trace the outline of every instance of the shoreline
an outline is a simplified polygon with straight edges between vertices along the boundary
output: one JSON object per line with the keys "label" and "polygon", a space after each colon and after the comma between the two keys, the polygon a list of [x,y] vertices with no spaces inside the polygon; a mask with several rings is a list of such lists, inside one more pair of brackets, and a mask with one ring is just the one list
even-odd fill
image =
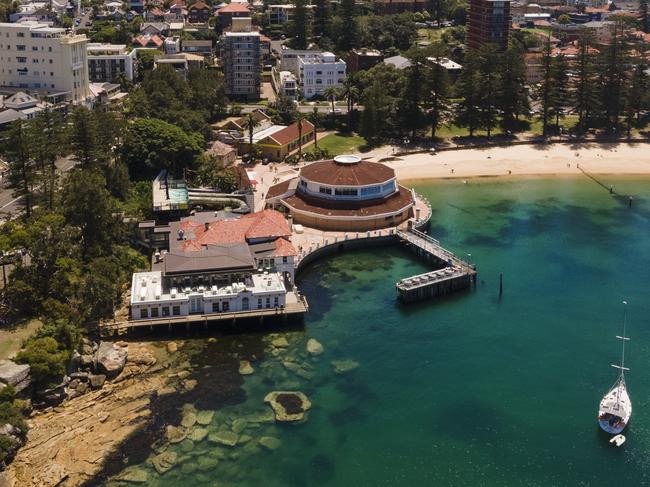
{"label": "shoreline", "polygon": [[606,176],[650,176],[650,155],[650,143],[606,143],[602,144],[590,143],[578,147],[565,144],[550,144],[542,146],[538,144],[516,145],[505,147],[500,146],[462,149],[440,152],[433,155],[427,152],[395,156],[391,154],[392,148],[384,147],[366,155],[365,159],[382,162],[396,171],[397,178],[401,182],[454,179],[487,178],[555,177],[591,175]]}

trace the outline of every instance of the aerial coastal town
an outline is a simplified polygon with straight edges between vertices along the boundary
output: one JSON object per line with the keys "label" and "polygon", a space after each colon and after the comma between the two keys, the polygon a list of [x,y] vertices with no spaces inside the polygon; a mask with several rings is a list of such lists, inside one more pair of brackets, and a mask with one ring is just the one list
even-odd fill
{"label": "aerial coastal town", "polygon": [[[516,268],[518,231],[529,239],[527,251],[563,217],[563,231],[608,237],[584,223],[618,210],[610,220],[631,235],[646,213],[650,92],[650,19],[647,0],[296,0],[292,3],[195,0],[0,0],[0,486],[260,485],[357,485],[371,463],[346,464],[345,442],[355,436],[370,444],[377,427],[355,431],[381,409],[359,376],[372,368],[396,390],[409,382],[380,371],[380,357],[363,367],[368,348],[354,349],[332,330],[355,329],[370,343],[376,331],[355,313],[382,314],[396,343],[426,345],[426,333],[410,322],[440,327],[440,337],[479,316],[477,301],[488,294],[494,336],[505,322],[527,323],[508,311],[508,293],[520,293],[527,273]],[[632,411],[625,380],[628,302],[620,336],[623,346],[617,382],[602,399],[596,422],[609,435],[573,449],[642,448],[625,440]],[[443,467],[397,477],[375,472],[370,484],[423,485],[478,485],[472,466],[486,462],[458,454]],[[449,410],[467,408],[467,417],[507,424],[486,406],[449,405]],[[455,434],[434,429],[422,442],[453,451]],[[390,365],[393,373],[412,356],[441,358],[445,352],[421,349]],[[558,484],[605,485],[579,474]],[[523,484],[554,485],[559,477],[530,477]],[[492,442],[468,426],[470,441]],[[440,404],[437,397],[393,402]],[[492,339],[488,332],[467,342],[470,346]],[[461,372],[464,353],[450,345]],[[603,377],[584,394],[599,395]],[[600,209],[571,216],[582,204]],[[293,463],[303,447],[310,460]],[[284,462],[283,474],[273,472],[275,462]],[[568,209],[552,207],[566,196]],[[496,473],[486,485],[502,485]],[[597,207],[598,196],[614,206]],[[591,267],[581,261],[576,274]]]}

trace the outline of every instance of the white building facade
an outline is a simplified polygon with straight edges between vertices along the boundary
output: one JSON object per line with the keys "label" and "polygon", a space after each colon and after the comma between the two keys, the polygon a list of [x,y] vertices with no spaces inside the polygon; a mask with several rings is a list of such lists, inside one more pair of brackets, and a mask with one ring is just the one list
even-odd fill
{"label": "white building facade", "polygon": [[328,52],[324,52],[316,56],[304,57],[298,57],[298,72],[297,74],[300,87],[303,96],[308,99],[318,95],[322,95],[325,89],[329,87],[341,87],[346,78],[346,62],[340,59],[337,60],[335,54]]}
{"label": "white building facade", "polygon": [[133,273],[131,304],[131,320],[137,320],[163,318],[178,316],[187,316],[191,314],[207,314],[241,312],[268,309],[280,309],[286,305],[286,292],[283,276],[278,273],[253,274],[243,282],[235,282],[225,287],[205,286],[164,289],[161,271]]}
{"label": "white building facade", "polygon": [[0,23],[0,86],[28,89],[59,96],[66,101],[79,102],[85,101],[90,96],[87,54],[87,39],[85,35],[66,34],[65,29],[52,27],[36,22],[26,22],[18,24]]}
{"label": "white building facade", "polygon": [[119,75],[123,74],[127,80],[132,81],[135,75],[136,53],[135,49],[129,50],[126,45],[120,45],[96,43],[88,43],[87,48],[87,52],[89,71],[89,79],[94,82],[113,82]]}

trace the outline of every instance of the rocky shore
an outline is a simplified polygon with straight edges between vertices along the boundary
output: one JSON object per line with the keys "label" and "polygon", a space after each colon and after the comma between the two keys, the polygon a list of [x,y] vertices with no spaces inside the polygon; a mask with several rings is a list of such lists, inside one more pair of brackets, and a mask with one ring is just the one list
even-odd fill
{"label": "rocky shore", "polygon": [[[35,414],[29,421],[30,427],[26,443],[18,452],[13,462],[0,476],[0,487],[34,487],[75,486],[83,484],[99,472],[108,456],[124,439],[144,425],[150,413],[149,406],[152,392],[163,390],[168,380],[168,365],[156,358],[157,351],[150,345],[131,343],[120,343],[115,349],[112,343],[98,346],[105,374],[116,378],[111,381],[100,380],[103,387],[94,389],[90,379],[72,378],[65,388],[69,398],[60,405]],[[87,384],[88,391],[79,384]]]}

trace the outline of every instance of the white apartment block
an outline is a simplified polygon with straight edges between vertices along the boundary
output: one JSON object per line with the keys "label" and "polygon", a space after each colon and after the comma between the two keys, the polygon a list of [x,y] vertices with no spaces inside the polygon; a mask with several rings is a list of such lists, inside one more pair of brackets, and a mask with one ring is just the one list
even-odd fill
{"label": "white apartment block", "polygon": [[329,87],[341,87],[346,78],[346,63],[340,59],[337,60],[335,55],[330,52],[324,52],[315,56],[298,57],[298,70],[297,74],[300,87],[302,94],[305,98],[310,99],[318,95],[322,95],[324,90]]}
{"label": "white apartment block", "polygon": [[0,23],[0,86],[11,87],[31,90],[50,95],[54,95],[63,100],[82,103],[90,94],[87,54],[87,39],[85,35],[67,34],[65,29],[53,28],[39,22],[26,22],[18,24]]}
{"label": "white apartment block", "polygon": [[132,81],[135,75],[136,49],[129,49],[126,45],[93,43],[87,43],[87,54],[89,70],[89,79],[94,82],[114,82],[119,75],[124,74],[127,80]]}

